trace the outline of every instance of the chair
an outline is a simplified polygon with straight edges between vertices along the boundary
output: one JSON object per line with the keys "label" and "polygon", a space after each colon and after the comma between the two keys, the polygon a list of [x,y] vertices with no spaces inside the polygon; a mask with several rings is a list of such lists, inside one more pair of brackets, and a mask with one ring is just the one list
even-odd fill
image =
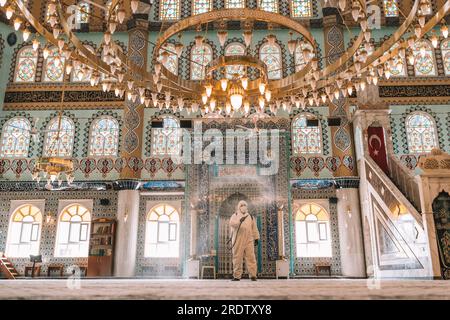
{"label": "chair", "polygon": [[39,264],[38,266],[34,266],[34,275],[33,272],[33,267],[31,266],[26,266],[25,269],[24,276],[27,277],[40,277],[41,266]]}

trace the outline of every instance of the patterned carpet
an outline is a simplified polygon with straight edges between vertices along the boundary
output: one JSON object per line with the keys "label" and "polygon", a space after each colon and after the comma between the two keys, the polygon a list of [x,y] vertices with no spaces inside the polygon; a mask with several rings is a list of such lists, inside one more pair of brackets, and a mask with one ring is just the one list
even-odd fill
{"label": "patterned carpet", "polygon": [[0,280],[0,300],[5,299],[184,299],[284,299],[418,299],[443,299],[450,300],[450,281],[394,280],[388,280],[377,282],[370,280],[327,279],[321,280],[312,279],[284,280],[260,280],[256,282],[245,280],[238,282],[231,282],[227,280],[164,280],[130,279],[94,280],[84,279],[80,281],[62,280],[36,280]]}

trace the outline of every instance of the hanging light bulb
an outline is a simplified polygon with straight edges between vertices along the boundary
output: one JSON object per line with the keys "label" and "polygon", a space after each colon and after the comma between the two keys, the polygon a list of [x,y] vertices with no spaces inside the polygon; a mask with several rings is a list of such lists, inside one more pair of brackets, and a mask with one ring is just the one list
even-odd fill
{"label": "hanging light bulb", "polygon": [[111,32],[107,31],[104,34],[104,41],[106,45],[109,45],[111,41]]}
{"label": "hanging light bulb", "polygon": [[162,83],[160,82],[156,85],[158,93],[160,93],[162,89]]}
{"label": "hanging light bulb", "polygon": [[236,84],[233,84],[230,89],[230,102],[234,110],[236,111],[240,109],[242,105],[243,101],[243,89]]}
{"label": "hanging light bulb", "polygon": [[33,50],[34,50],[36,51],[39,47],[40,43],[36,38],[32,40],[32,46]]}
{"label": "hanging light bulb", "polygon": [[438,44],[438,38],[436,34],[434,32],[430,38],[432,45],[435,48],[437,48]]}
{"label": "hanging light bulb", "polygon": [[259,91],[261,95],[264,95],[266,88],[266,84],[262,82],[259,84]]}
{"label": "hanging light bulb", "polygon": [[178,97],[177,99],[177,103],[180,110],[180,111],[183,110],[184,106],[185,102],[184,104],[184,99],[182,97]]}
{"label": "hanging light bulb", "polygon": [[151,93],[152,102],[154,107],[157,107],[158,103],[158,94],[154,92]]}
{"label": "hanging light bulb", "polygon": [[201,97],[203,104],[206,104],[208,99],[207,95],[205,94],[207,93],[203,93],[201,96]]}
{"label": "hanging light bulb", "polygon": [[441,27],[440,31],[441,31],[442,36],[446,39],[447,39],[449,34],[449,30],[447,26],[448,25],[442,24]]}
{"label": "hanging light bulb", "polygon": [[421,36],[422,29],[420,25],[418,23],[414,28],[414,32],[417,38],[419,39]]}
{"label": "hanging light bulb", "polygon": [[259,106],[261,110],[263,110],[265,106],[265,101],[264,97],[260,96],[258,100],[259,102]]}
{"label": "hanging light bulb", "polygon": [[272,93],[270,90],[265,90],[265,98],[267,102],[270,102],[271,101]]}
{"label": "hanging light bulb", "polygon": [[119,9],[117,13],[117,17],[120,24],[122,24],[124,21],[126,13],[124,9]]}
{"label": "hanging light bulb", "polygon": [[232,108],[231,104],[229,103],[231,102],[226,102],[225,110],[227,115],[230,115]]}
{"label": "hanging light bulb", "polygon": [[160,78],[159,74],[155,73],[151,76],[153,77],[153,81],[156,85],[157,84]]}
{"label": "hanging light bulb", "polygon": [[29,39],[31,33],[30,32],[27,28],[25,29],[24,30],[22,36],[23,36],[23,40],[26,41]]}
{"label": "hanging light bulb", "polygon": [[338,4],[341,11],[343,12],[345,10],[346,4],[346,0],[339,0]]}
{"label": "hanging light bulb", "polygon": [[10,20],[13,15],[14,11],[12,7],[10,6],[9,5],[6,9],[6,13],[5,13],[8,20]]}
{"label": "hanging light bulb", "polygon": [[155,73],[159,75],[161,71],[161,64],[158,62],[154,64],[154,69]]}
{"label": "hanging light bulb", "polygon": [[71,62],[69,61],[68,60],[65,67],[66,73],[67,75],[71,74],[73,67]]}
{"label": "hanging light bulb", "polygon": [[50,53],[49,49],[46,47],[43,49],[43,58],[46,59],[47,59]]}
{"label": "hanging light bulb", "polygon": [[129,90],[132,90],[134,85],[134,81],[132,80],[128,80],[127,82],[127,86]]}
{"label": "hanging light bulb", "polygon": [[360,8],[358,2],[354,1],[356,2],[353,2],[351,12],[353,18],[356,23],[357,21],[359,16],[359,12]]}
{"label": "hanging light bulb", "polygon": [[54,29],[53,27],[52,34],[53,32],[53,37],[56,39],[59,37],[61,30],[59,27],[55,27]]}
{"label": "hanging light bulb", "polygon": [[4,7],[7,1],[8,0],[0,0],[0,6],[3,7]]}
{"label": "hanging light bulb", "polygon": [[226,91],[228,86],[228,79],[224,78],[223,77],[220,81],[220,84],[222,91]]}
{"label": "hanging light bulb", "polygon": [[248,101],[244,101],[244,104],[243,105],[245,114],[248,114],[250,110],[250,103]]}
{"label": "hanging light bulb", "polygon": [[18,31],[20,29],[22,22],[23,21],[19,18],[16,18],[14,21],[14,27],[15,31]]}
{"label": "hanging light bulb", "polygon": [[247,76],[243,76],[241,79],[241,83],[244,90],[247,90],[248,86],[249,80]]}
{"label": "hanging light bulb", "polygon": [[169,58],[169,52],[165,51],[164,50],[161,54],[161,61],[164,66],[167,62]]}
{"label": "hanging light bulb", "polygon": [[418,16],[418,21],[421,28],[423,28],[425,24],[426,20],[426,19],[425,15],[422,14]]}
{"label": "hanging light bulb", "polygon": [[114,34],[116,30],[117,26],[117,23],[114,21],[110,21],[109,26],[109,32],[110,30],[111,34]]}
{"label": "hanging light bulb", "polygon": [[213,111],[214,113],[216,106],[216,101],[214,98],[210,100],[209,107],[212,113]]}
{"label": "hanging light bulb", "polygon": [[131,0],[130,6],[131,6],[132,13],[135,14],[137,11],[139,3],[139,1],[135,0]]}
{"label": "hanging light bulb", "polygon": [[217,32],[217,34],[221,47],[224,47],[228,36],[228,32],[224,30],[221,30]]}
{"label": "hanging light bulb", "polygon": [[205,85],[205,91],[208,98],[211,96],[213,89],[213,87],[211,83],[209,83]]}

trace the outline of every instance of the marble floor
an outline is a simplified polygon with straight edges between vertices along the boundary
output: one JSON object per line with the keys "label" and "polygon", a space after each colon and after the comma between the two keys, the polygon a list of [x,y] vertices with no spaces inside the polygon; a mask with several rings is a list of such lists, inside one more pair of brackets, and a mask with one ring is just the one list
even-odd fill
{"label": "marble floor", "polygon": [[203,299],[297,299],[440,299],[450,300],[450,281],[396,280],[375,281],[371,280],[326,279],[262,280],[255,282],[244,280],[237,282],[232,282],[228,280],[161,280],[139,279],[113,279],[93,280],[89,279],[75,280],[0,280],[0,300],[7,299]]}

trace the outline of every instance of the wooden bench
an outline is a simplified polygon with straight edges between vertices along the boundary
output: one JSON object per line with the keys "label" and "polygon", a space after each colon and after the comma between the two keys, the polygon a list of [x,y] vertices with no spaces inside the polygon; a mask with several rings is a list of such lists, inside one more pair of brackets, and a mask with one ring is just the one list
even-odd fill
{"label": "wooden bench", "polygon": [[328,271],[329,276],[331,277],[331,265],[328,263],[316,263],[314,264],[315,266],[316,276],[318,276],[320,275],[320,271],[325,270],[323,271]]}
{"label": "wooden bench", "polygon": [[53,272],[56,272],[61,277],[63,277],[64,270],[64,266],[62,265],[49,265],[47,269],[47,276],[50,277]]}
{"label": "wooden bench", "polygon": [[33,271],[33,267],[31,266],[26,266],[25,269],[24,276],[27,277],[38,277],[40,276],[41,266],[39,265],[34,267],[34,274]]}

